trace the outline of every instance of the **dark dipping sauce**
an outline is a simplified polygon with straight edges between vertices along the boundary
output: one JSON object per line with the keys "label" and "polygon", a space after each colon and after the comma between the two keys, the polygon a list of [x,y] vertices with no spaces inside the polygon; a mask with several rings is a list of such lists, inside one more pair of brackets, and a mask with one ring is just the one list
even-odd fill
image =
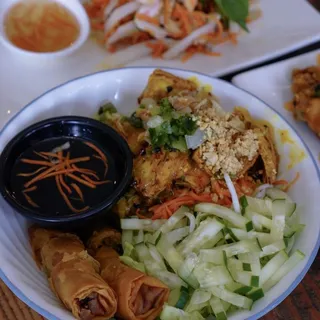
{"label": "dark dipping sauce", "polygon": [[[91,141],[75,137],[60,137],[58,138],[51,138],[34,144],[19,156],[12,168],[10,183],[10,187],[12,194],[20,204],[26,207],[37,211],[40,215],[59,216],[74,214],[79,214],[78,209],[82,213],[88,210],[106,200],[116,188],[119,177],[113,157],[101,146]],[[52,163],[57,164],[59,160],[54,157],[43,158],[39,153],[44,152],[50,152],[57,147],[66,146],[66,143],[71,145],[67,149],[59,151],[66,157],[69,152],[70,161],[77,158],[89,157],[89,161],[82,161],[74,164],[80,169],[84,169],[94,174],[88,174],[75,171],[71,173],[81,179],[86,180],[80,175],[85,174],[88,178],[97,183],[93,188],[72,178],[66,173],[61,174],[65,183],[60,183],[61,188],[75,210],[72,210],[63,197],[56,180],[56,176],[51,176],[41,180],[37,181],[29,186],[25,184],[51,167],[41,164],[25,163],[23,159],[27,159]],[[104,162],[97,151],[85,143],[90,143],[101,151],[107,160],[107,170]],[[38,172],[30,176],[21,176],[20,174],[31,173],[37,170]],[[83,197],[83,202],[79,196],[78,187]],[[100,183],[107,180],[109,183]],[[58,171],[63,170],[68,167],[57,170]],[[31,190],[27,192],[23,192],[27,189]],[[86,181],[92,185],[91,181]],[[43,167],[46,169],[38,170]],[[72,167],[72,163],[68,168]]]}

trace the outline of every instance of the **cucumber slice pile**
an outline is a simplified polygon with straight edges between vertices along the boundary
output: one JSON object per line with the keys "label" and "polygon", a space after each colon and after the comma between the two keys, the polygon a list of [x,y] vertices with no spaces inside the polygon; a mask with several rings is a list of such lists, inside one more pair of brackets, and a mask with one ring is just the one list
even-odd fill
{"label": "cucumber slice pile", "polygon": [[237,309],[251,309],[254,302],[264,297],[265,293],[280,281],[305,257],[299,249],[291,253],[297,233],[303,230],[303,225],[297,222],[296,205],[286,193],[276,188],[268,188],[264,199],[245,196],[240,199],[241,214],[230,209],[210,203],[200,203],[194,206],[194,213],[188,207],[182,207],[167,220],[158,221],[133,219],[121,219],[121,225],[123,229],[122,242],[124,253],[121,257],[122,262],[136,269],[158,278],[172,290],[160,316],[162,320],[183,320],[212,319],[227,320],[228,312]]}

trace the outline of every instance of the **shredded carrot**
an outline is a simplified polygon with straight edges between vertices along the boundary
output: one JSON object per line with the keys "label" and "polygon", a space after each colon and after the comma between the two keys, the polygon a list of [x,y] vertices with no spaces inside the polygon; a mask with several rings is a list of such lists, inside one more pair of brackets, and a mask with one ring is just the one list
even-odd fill
{"label": "shredded carrot", "polygon": [[300,173],[298,172],[297,171],[295,178],[287,184],[285,188],[283,190],[284,192],[288,192],[291,187],[298,181],[300,177]]}
{"label": "shredded carrot", "polygon": [[35,154],[42,158],[46,160],[48,160],[48,157],[44,155],[40,152],[40,153],[36,151],[33,151]]}
{"label": "shredded carrot", "polygon": [[159,40],[155,42],[147,42],[146,45],[148,47],[151,49],[152,49],[152,57],[154,58],[158,58],[162,57],[162,54],[168,49],[168,45],[164,42],[160,40]]}
{"label": "shredded carrot", "polygon": [[97,187],[94,184],[90,183],[87,181],[82,179],[75,175],[71,173],[68,173],[67,176],[68,176],[74,180],[79,182],[82,183],[82,184],[94,189],[95,188]]}
{"label": "shredded carrot", "polygon": [[205,45],[193,45],[186,49],[186,53],[182,56],[181,61],[184,62],[185,62],[190,59],[193,55],[198,53],[210,56],[221,56],[221,54],[216,52],[213,52],[207,49]]}
{"label": "shredded carrot", "polygon": [[62,186],[66,189],[69,194],[72,194],[72,190],[71,189],[66,183],[63,178],[62,174],[59,174],[59,180]]}
{"label": "shredded carrot", "polygon": [[158,26],[160,25],[160,23],[158,19],[141,13],[137,13],[135,16],[135,18],[142,20],[155,25]]}
{"label": "shredded carrot", "polygon": [[84,202],[84,197],[82,192],[78,185],[74,183],[71,183],[71,185],[76,192],[79,196],[82,202]]}
{"label": "shredded carrot", "polygon": [[23,192],[23,194],[25,197],[28,203],[32,206],[38,208],[39,206],[32,200],[30,196],[27,195],[27,194]]}
{"label": "shredded carrot", "polygon": [[22,191],[25,193],[26,192],[30,192],[36,190],[37,188],[37,186],[32,186],[34,187],[31,187]]}
{"label": "shredded carrot", "polygon": [[55,177],[57,186],[59,191],[63,198],[70,210],[76,213],[80,213],[85,211],[89,209],[89,207],[87,206],[82,209],[77,209],[73,207],[70,201],[67,196],[64,192],[60,183],[59,177],[57,176]]}
{"label": "shredded carrot", "polygon": [[229,33],[229,38],[234,45],[237,45],[238,44],[237,35],[236,33]]}
{"label": "shredded carrot", "polygon": [[53,166],[54,164],[50,162],[37,160],[27,159],[23,158],[22,160],[21,158],[21,162],[25,163],[38,165],[49,166]]}
{"label": "shredded carrot", "polygon": [[93,144],[89,142],[84,142],[84,144],[85,144],[91,148],[99,154],[101,158],[105,161],[107,161],[106,155],[96,146]]}
{"label": "shredded carrot", "polygon": [[288,181],[286,180],[279,180],[275,181],[271,184],[276,185],[287,185],[288,183]]}
{"label": "shredded carrot", "polygon": [[46,169],[46,167],[42,167],[33,172],[29,173],[21,173],[17,174],[18,176],[27,177],[32,176],[40,172],[45,169]]}
{"label": "shredded carrot", "polygon": [[100,181],[94,181],[85,175],[83,174],[81,174],[81,177],[90,183],[92,183],[94,185],[100,185],[108,183],[112,182],[110,180]]}
{"label": "shredded carrot", "polygon": [[71,165],[71,168],[75,169],[76,172],[84,173],[88,175],[93,176],[96,180],[100,180],[100,178],[96,175],[98,174],[93,173],[95,172],[89,169],[80,168],[75,165]]}
{"label": "shredded carrot", "polygon": [[167,26],[169,22],[170,16],[170,3],[169,1],[171,0],[164,0],[163,3],[164,1],[163,7],[164,5],[164,25]]}
{"label": "shredded carrot", "polygon": [[44,155],[42,156],[47,156],[47,160],[48,158],[49,157],[63,159],[63,156],[56,153],[50,152],[41,152],[38,154]]}
{"label": "shredded carrot", "polygon": [[197,195],[193,192],[189,192],[184,195],[175,198],[167,201],[159,205],[154,206],[149,209],[149,210],[153,212],[153,216],[152,219],[166,219],[168,218],[183,205],[193,205],[198,202],[212,202],[212,198],[210,194],[206,193],[208,194]]}

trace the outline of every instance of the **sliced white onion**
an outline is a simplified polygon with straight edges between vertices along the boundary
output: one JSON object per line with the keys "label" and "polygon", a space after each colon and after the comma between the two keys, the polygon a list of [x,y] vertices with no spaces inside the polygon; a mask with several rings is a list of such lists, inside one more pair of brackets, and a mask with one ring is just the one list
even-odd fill
{"label": "sliced white onion", "polygon": [[138,10],[140,5],[136,2],[130,2],[128,3],[123,5],[117,8],[111,13],[109,17],[105,22],[105,32],[107,32],[111,30],[118,22],[129,15],[134,13]]}
{"label": "sliced white onion", "polygon": [[209,33],[215,29],[216,23],[213,21],[197,29],[180,41],[179,41],[172,47],[168,50],[166,52],[163,56],[164,59],[171,59],[176,57],[184,51],[191,45],[192,45],[194,41],[203,35]]}
{"label": "sliced white onion", "polygon": [[107,39],[106,44],[107,45],[109,45],[118,41],[121,39],[131,35],[133,33],[137,31],[139,31],[138,30],[135,23],[132,21],[130,21],[118,27],[116,31]]}
{"label": "sliced white onion", "polygon": [[150,128],[155,128],[162,124],[163,122],[163,118],[161,116],[157,115],[152,117],[147,121],[147,127]]}
{"label": "sliced white onion", "polygon": [[57,153],[57,152],[69,149],[71,145],[70,146],[70,142],[67,142],[57,147],[53,148],[51,152],[53,153]]}
{"label": "sliced white onion", "polygon": [[118,4],[118,0],[110,0],[110,1],[105,8],[104,13],[104,19],[106,20],[117,6]]}
{"label": "sliced white onion", "polygon": [[140,103],[140,104],[145,106],[147,109],[151,109],[157,105],[156,101],[154,99],[150,98],[143,98]]}
{"label": "sliced white onion", "polygon": [[193,149],[193,150],[199,147],[205,140],[205,135],[204,131],[203,131],[198,128],[193,135],[187,135],[185,136],[186,142],[188,149]]}
{"label": "sliced white onion", "polygon": [[231,195],[233,206],[234,211],[240,214],[241,212],[239,200],[234,186],[230,177],[226,172],[224,175],[224,178],[226,182],[228,188]]}
{"label": "sliced white onion", "polygon": [[268,188],[272,188],[274,187],[270,184],[264,184],[260,186],[255,190],[255,197],[258,198],[263,198],[265,196],[267,188],[268,190]]}
{"label": "sliced white onion", "polygon": [[139,29],[147,32],[155,38],[158,39],[163,39],[167,36],[167,32],[161,27],[155,25],[146,21],[142,20],[138,19],[140,18],[135,18],[134,20],[136,24],[136,25]]}

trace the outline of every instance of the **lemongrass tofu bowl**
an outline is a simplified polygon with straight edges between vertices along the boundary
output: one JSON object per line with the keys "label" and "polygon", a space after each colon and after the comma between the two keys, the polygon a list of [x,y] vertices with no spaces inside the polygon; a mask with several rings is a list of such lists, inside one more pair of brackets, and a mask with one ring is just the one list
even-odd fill
{"label": "lemongrass tofu bowl", "polygon": [[[122,239],[100,239],[105,247],[117,240],[122,249],[119,253],[122,264],[156,279],[170,290],[170,296],[157,309],[155,317],[162,319],[205,319],[210,316],[219,319],[257,319],[280,303],[302,279],[313,261],[319,247],[319,218],[316,202],[320,189],[318,168],[307,147],[286,121],[274,110],[255,97],[221,80],[186,71],[172,69],[156,70],[149,68],[127,68],[107,71],[80,78],[58,87],[38,98],[20,112],[4,129],[0,138],[1,150],[13,136],[16,128],[25,127],[37,121],[68,114],[94,117],[114,128],[127,142],[134,157],[131,187],[112,209],[121,219]],[[23,245],[27,240],[26,223],[2,200],[1,218],[0,253],[4,258],[0,261],[1,275],[20,297],[49,319],[74,319],[68,309],[60,305],[35,266],[29,249]],[[17,267],[22,256],[28,265],[28,275]],[[41,290],[27,284],[31,274],[41,285]],[[20,254],[14,257],[7,239],[15,245]],[[131,309],[137,317],[140,309]],[[119,309],[123,301],[118,299]]]}

